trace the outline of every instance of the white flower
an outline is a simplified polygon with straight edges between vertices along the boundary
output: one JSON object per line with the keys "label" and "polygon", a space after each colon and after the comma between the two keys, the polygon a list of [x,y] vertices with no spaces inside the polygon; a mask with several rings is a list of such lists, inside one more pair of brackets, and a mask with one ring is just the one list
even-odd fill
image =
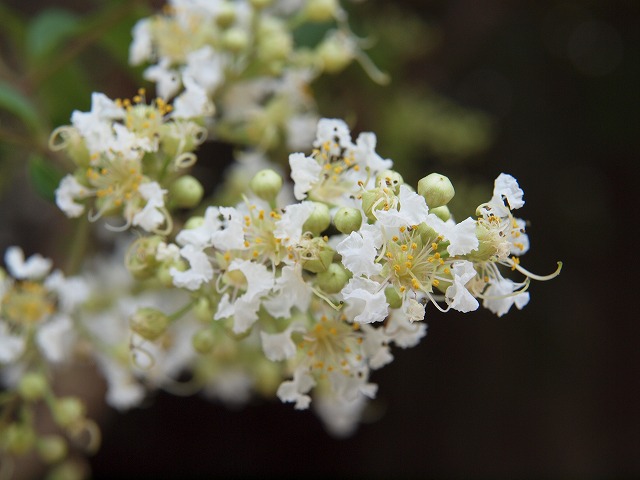
{"label": "white flower", "polygon": [[324,149],[329,153],[333,155],[340,155],[340,148],[352,148],[353,146],[349,129],[347,125],[343,120],[322,118],[318,123],[316,137],[316,139],[313,144],[313,147],[320,148],[327,144],[328,144],[329,148]]}
{"label": "white flower", "polygon": [[479,242],[475,233],[476,222],[469,217],[462,222],[455,224],[453,221],[445,222],[433,214],[429,214],[425,223],[432,228],[450,242],[447,251],[453,256],[467,254],[478,248]]}
{"label": "white flower", "polygon": [[122,411],[138,406],[144,400],[146,393],[145,388],[140,384],[132,374],[131,370],[120,364],[105,355],[98,355],[97,358],[99,367],[107,382],[107,388],[106,401],[110,406]]}
{"label": "white flower", "polygon": [[294,153],[289,156],[289,162],[291,169],[291,177],[294,182],[294,195],[297,200],[302,200],[307,197],[307,193],[318,180],[322,172],[322,167],[314,158],[305,156],[303,153]]}
{"label": "white flower", "polygon": [[174,244],[166,244],[165,242],[161,242],[158,246],[156,250],[156,259],[160,262],[174,262],[179,260],[180,256],[180,250],[178,246]]}
{"label": "white flower", "polygon": [[163,196],[168,192],[161,188],[157,182],[148,182],[141,185],[138,190],[142,197],[147,201],[143,208],[133,216],[132,225],[141,227],[147,231],[152,232],[158,228],[162,224],[165,219],[165,215],[158,210],[164,208],[164,201]]}
{"label": "white flower", "polygon": [[527,305],[530,299],[530,294],[527,292],[517,291],[523,284],[517,284],[508,279],[500,278],[496,278],[488,287],[483,294],[483,306],[491,311],[500,317],[507,313],[514,303],[519,310]]}
{"label": "white flower", "polygon": [[342,264],[356,276],[364,275],[370,277],[379,274],[382,269],[382,265],[375,262],[378,251],[382,244],[382,236],[379,230],[376,226],[364,224],[359,231],[354,231],[336,246],[336,250],[342,257]]}
{"label": "white flower", "polygon": [[375,328],[366,324],[362,324],[361,328],[365,334],[363,344],[363,348],[368,361],[369,366],[373,369],[378,369],[391,362],[394,358],[388,345],[390,339],[383,328]]}
{"label": "white flower", "polygon": [[308,408],[312,398],[307,394],[316,384],[316,382],[305,367],[298,367],[295,371],[292,380],[282,382],[278,388],[277,393],[278,398],[283,402],[295,402],[295,409],[302,410]]}
{"label": "white flower", "polygon": [[156,83],[157,94],[162,98],[166,100],[170,99],[179,91],[182,84],[180,75],[178,71],[171,68],[171,61],[167,58],[162,58],[158,64],[148,67],[144,72],[143,76],[145,79]]}
{"label": "white flower", "polygon": [[450,307],[461,312],[466,313],[477,309],[479,305],[477,300],[471,294],[467,289],[466,285],[470,280],[476,276],[476,272],[471,262],[465,261],[459,261],[452,264],[452,273],[454,277],[452,285],[448,287],[445,293],[446,300]]}
{"label": "white flower", "polygon": [[23,252],[21,248],[16,246],[8,247],[5,254],[5,263],[10,273],[14,278],[22,280],[22,279],[37,280],[42,278],[48,274],[52,266],[52,261],[43,257],[39,254],[35,254],[31,256],[25,261]]}
{"label": "white flower", "polygon": [[191,290],[197,290],[204,283],[210,281],[213,277],[213,268],[206,254],[196,247],[192,245],[185,245],[180,251],[181,256],[188,260],[190,267],[187,271],[180,271],[175,268],[170,268],[170,273],[173,279],[173,284],[180,288],[185,288]]}
{"label": "white flower", "polygon": [[362,395],[350,401],[338,398],[329,393],[316,396],[314,403],[314,409],[324,423],[325,427],[332,435],[342,438],[346,437],[354,433],[360,419],[362,412],[367,404],[367,398]]}
{"label": "white flower", "polygon": [[402,348],[408,348],[416,346],[422,338],[426,335],[427,327],[425,323],[414,322],[401,310],[393,309],[385,323],[385,330],[388,337],[397,345]]}
{"label": "white flower", "polygon": [[358,137],[353,152],[356,162],[361,163],[369,167],[369,168],[374,175],[371,176],[375,178],[375,173],[386,169],[390,169],[393,165],[392,161],[388,159],[382,159],[375,151],[377,141],[375,133],[370,132],[363,132]]}
{"label": "white flower", "polygon": [[138,65],[151,58],[153,52],[151,30],[151,21],[148,17],[137,22],[133,28],[132,32],[133,40],[129,49],[129,61],[131,65]]}
{"label": "white flower", "polygon": [[186,55],[186,64],[182,71],[183,77],[192,79],[208,93],[211,94],[221,85],[224,80],[224,63],[223,58],[218,51],[214,50],[211,46],[207,45]]}
{"label": "white flower", "polygon": [[258,319],[257,312],[260,308],[261,298],[269,292],[273,285],[273,276],[264,265],[254,263],[248,260],[233,259],[226,272],[240,271],[244,275],[246,282],[245,293],[232,301],[228,293],[225,293],[218,306],[218,309],[213,318],[217,320],[233,316],[234,320],[233,331],[238,334],[247,331],[255,322]]}
{"label": "white flower", "polygon": [[386,227],[395,227],[419,225],[427,220],[428,212],[428,208],[424,197],[412,191],[405,185],[401,185],[399,192],[398,199],[400,207],[399,210],[392,209],[375,211],[375,214],[379,222]]}
{"label": "white flower", "polygon": [[83,278],[76,277],[66,278],[61,271],[57,270],[45,279],[44,286],[49,290],[55,292],[58,296],[58,303],[60,312],[70,313],[74,308],[88,299],[90,292],[89,288]]}
{"label": "white flower", "polygon": [[388,305],[384,291],[380,284],[363,277],[353,277],[341,291],[342,297],[346,304],[344,310],[346,315],[355,322],[360,323],[370,323],[382,321],[386,318],[388,311]]}
{"label": "white flower", "polygon": [[55,192],[56,204],[68,217],[73,218],[80,216],[84,210],[84,205],[75,202],[76,199],[88,197],[90,193],[88,189],[79,183],[73,175],[66,175],[61,181]]}

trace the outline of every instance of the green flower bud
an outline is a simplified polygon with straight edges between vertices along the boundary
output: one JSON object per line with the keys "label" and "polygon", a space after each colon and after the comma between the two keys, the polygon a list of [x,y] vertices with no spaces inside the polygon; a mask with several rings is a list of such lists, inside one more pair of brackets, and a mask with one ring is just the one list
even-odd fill
{"label": "green flower bud", "polygon": [[384,170],[376,175],[376,186],[384,188],[391,188],[396,195],[399,193],[399,189],[402,184],[404,184],[404,181],[402,177],[399,173],[392,170]]}
{"label": "green flower bud", "polygon": [[313,22],[324,22],[329,21],[334,18],[338,10],[338,4],[337,0],[308,0],[304,13],[306,19]]}
{"label": "green flower bud", "polygon": [[283,179],[278,173],[271,169],[265,169],[260,171],[254,176],[250,182],[250,188],[258,197],[268,202],[273,202],[282,188],[283,183]]}
{"label": "green flower bud", "polygon": [[159,310],[148,307],[141,307],[131,318],[131,329],[143,338],[151,341],[156,340],[167,331],[167,328],[171,322],[168,316]]}
{"label": "green flower bud", "polygon": [[155,276],[163,286],[168,287],[173,287],[173,277],[171,274],[171,269],[174,268],[180,271],[184,271],[188,268],[187,262],[181,259],[176,262],[163,263],[158,267],[156,271]]}
{"label": "green flower bud", "polygon": [[331,263],[326,270],[317,274],[316,279],[318,287],[327,293],[339,293],[353,275],[342,265],[338,263]]}
{"label": "green flower bud", "polygon": [[418,183],[418,193],[424,197],[429,208],[435,208],[446,205],[455,195],[455,190],[449,179],[445,176],[437,173],[433,173],[421,179]]}
{"label": "green flower bud", "polygon": [[290,34],[283,29],[279,28],[262,33],[260,41],[257,47],[257,54],[259,59],[265,63],[276,62],[284,60],[290,55],[293,49],[293,40]]}
{"label": "green flower bud", "polygon": [[359,230],[362,224],[362,214],[358,209],[347,207],[341,207],[336,213],[333,220],[337,230],[344,234],[349,234],[354,231]]}
{"label": "green flower bud", "polygon": [[224,32],[222,37],[222,41],[223,47],[233,52],[239,52],[245,50],[249,44],[249,38],[246,32],[242,29],[238,27],[233,27]]}
{"label": "green flower bud", "polygon": [[428,244],[434,242],[438,238],[439,234],[433,228],[429,226],[425,223],[421,223],[418,227],[418,232],[423,244]]}
{"label": "green flower bud", "polygon": [[185,223],[184,227],[183,227],[185,230],[198,228],[199,227],[203,225],[205,221],[203,216],[193,216],[188,219]]}
{"label": "green flower bud", "polygon": [[192,344],[194,348],[197,352],[201,354],[205,354],[210,353],[213,349],[215,343],[215,339],[214,334],[211,329],[205,329],[197,332],[193,335],[192,340]]}
{"label": "green flower bud", "polygon": [[353,50],[346,44],[346,42],[337,35],[333,35],[322,41],[316,50],[318,57],[325,72],[330,73],[338,73],[351,63],[354,58]]}
{"label": "green flower bud", "polygon": [[380,210],[385,205],[384,201],[378,201],[384,198],[384,193],[376,189],[362,192],[362,206],[366,216],[370,221],[374,221],[377,219],[373,214],[373,208],[376,204],[376,210]]}
{"label": "green flower bud", "polygon": [[61,397],[55,402],[53,410],[53,416],[56,423],[63,428],[67,428],[77,424],[85,417],[85,406],[79,398],[75,397]]}
{"label": "green flower bud", "polygon": [[282,383],[282,376],[279,363],[270,361],[263,357],[259,362],[254,362],[255,375],[254,376],[256,382],[254,386],[257,392],[266,398],[273,397],[275,396],[278,386]]}
{"label": "green flower bud", "polygon": [[47,463],[55,463],[63,459],[67,454],[68,449],[67,444],[63,437],[56,435],[46,435],[38,440],[37,445],[38,452],[43,461]]}
{"label": "green flower bud", "polygon": [[262,9],[268,6],[272,3],[273,0],[250,0],[250,3],[254,9]]}
{"label": "green flower bud", "polygon": [[82,480],[89,477],[86,467],[74,461],[65,461],[65,462],[57,466],[47,475],[46,480]]}
{"label": "green flower bud", "polygon": [[313,202],[315,207],[313,211],[302,227],[304,232],[310,232],[317,236],[319,235],[328,228],[331,222],[331,218],[328,207],[323,203],[317,202]]}
{"label": "green flower bud", "polygon": [[23,455],[29,452],[33,447],[36,441],[36,435],[32,428],[28,425],[12,423],[6,429],[3,436],[6,450],[11,454],[16,455]]}
{"label": "green flower bud", "polygon": [[236,18],[236,14],[234,6],[229,2],[225,2],[220,5],[218,14],[215,19],[216,24],[223,29],[227,28],[235,22]]}
{"label": "green flower bud", "polygon": [[205,297],[200,297],[197,301],[193,308],[194,314],[198,320],[204,323],[209,323],[213,318],[214,313],[211,306],[211,302]]}
{"label": "green flower bud", "polygon": [[180,208],[192,208],[198,205],[203,197],[204,191],[203,187],[197,179],[190,175],[185,175],[175,180],[169,187],[169,195],[173,205]]}
{"label": "green flower bud", "polygon": [[48,382],[46,378],[43,374],[34,372],[27,372],[21,379],[18,385],[18,391],[23,398],[27,401],[36,401],[43,398],[48,389]]}
{"label": "green flower bud", "polygon": [[429,209],[429,213],[433,213],[434,214],[442,220],[446,222],[447,221],[451,218],[451,214],[447,206],[445,205],[438,207]]}
{"label": "green flower bud", "polygon": [[314,273],[318,273],[326,271],[333,261],[334,251],[322,238],[316,237],[311,241],[312,245],[306,250],[308,251],[302,253],[302,267],[306,270]]}
{"label": "green flower bud", "polygon": [[170,323],[169,317],[161,311],[148,307],[143,307],[138,309],[131,319],[130,324],[133,331],[148,340],[153,341],[155,340],[165,333]]}
{"label": "green flower bud", "polygon": [[155,271],[158,264],[156,257],[157,247],[162,242],[162,238],[158,236],[151,236],[149,237],[141,237],[135,240],[129,248],[125,257],[125,265],[128,271],[137,279],[145,279],[152,275]]}
{"label": "green flower bud", "polygon": [[387,302],[391,308],[401,308],[403,303],[403,299],[399,294],[395,287],[391,286],[385,289],[385,295]]}

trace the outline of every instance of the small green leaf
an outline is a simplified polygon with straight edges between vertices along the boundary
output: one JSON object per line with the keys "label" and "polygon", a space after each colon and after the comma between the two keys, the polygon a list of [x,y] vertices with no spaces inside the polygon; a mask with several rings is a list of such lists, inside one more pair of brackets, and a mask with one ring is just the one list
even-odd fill
{"label": "small green leaf", "polygon": [[52,8],[44,11],[37,16],[30,24],[28,28],[26,46],[27,54],[30,59],[36,61],[43,60],[61,46],[62,42],[77,32],[80,24],[78,17],[74,14],[66,10]]}
{"label": "small green leaf", "polygon": [[38,130],[39,124],[39,117],[36,109],[29,99],[7,82],[0,80],[0,109],[6,110],[17,117],[27,126],[32,130]]}
{"label": "small green leaf", "polygon": [[30,178],[36,192],[44,198],[51,201],[55,201],[55,192],[64,174],[50,162],[41,156],[33,154],[30,158],[28,168]]}

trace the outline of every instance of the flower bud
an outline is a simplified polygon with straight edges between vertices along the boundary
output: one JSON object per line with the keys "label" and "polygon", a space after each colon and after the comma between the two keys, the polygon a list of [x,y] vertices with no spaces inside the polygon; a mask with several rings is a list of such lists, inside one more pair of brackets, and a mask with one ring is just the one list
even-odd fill
{"label": "flower bud", "polygon": [[197,179],[190,175],[185,175],[175,180],[169,187],[169,194],[173,205],[180,208],[192,208],[198,205],[203,197],[204,191],[203,187]]}
{"label": "flower bud", "polygon": [[345,40],[342,36],[336,35],[332,35],[321,42],[316,51],[324,70],[329,73],[338,73],[351,63],[354,58],[354,53],[351,46]]}
{"label": "flower bud", "polygon": [[236,18],[236,12],[234,6],[230,2],[226,1],[221,3],[219,7],[218,14],[215,19],[216,24],[223,29],[227,28],[235,22]]}
{"label": "flower bud", "polygon": [[34,372],[27,372],[21,379],[18,385],[18,391],[23,398],[27,401],[36,401],[43,398],[48,389],[48,383],[46,378],[43,374]]}
{"label": "flower bud", "polygon": [[281,189],[283,184],[283,179],[278,173],[271,169],[264,169],[255,174],[250,183],[250,188],[258,197],[268,202],[274,201]]}
{"label": "flower bud", "polygon": [[360,229],[362,222],[362,213],[357,209],[349,207],[341,207],[336,213],[333,220],[337,230],[344,234],[348,235],[352,232]]}
{"label": "flower bud", "polygon": [[437,173],[433,173],[421,179],[418,183],[418,193],[424,197],[429,208],[435,208],[446,205],[454,196],[455,192],[454,188],[450,181],[446,176]]}
{"label": "flower bud", "polygon": [[225,48],[233,52],[239,52],[247,48],[249,43],[249,39],[247,33],[242,29],[238,27],[233,27],[224,32],[222,39],[222,43]]}
{"label": "flower bud", "polygon": [[304,269],[313,273],[325,272],[332,263],[334,255],[334,251],[321,237],[317,237],[312,240],[312,247],[302,254],[302,266]]}
{"label": "flower bud", "polygon": [[82,480],[88,478],[88,473],[87,468],[75,461],[66,461],[51,470],[47,476],[47,480]]}
{"label": "flower bud", "polygon": [[36,439],[36,435],[32,428],[28,425],[12,423],[6,429],[3,436],[3,442],[6,449],[10,454],[17,455],[23,455],[30,451],[35,443]]}
{"label": "flower bud", "polygon": [[305,18],[312,22],[327,22],[334,18],[338,10],[338,4],[337,0],[308,0],[304,12]]}
{"label": "flower bud", "polygon": [[47,463],[55,463],[63,459],[67,454],[68,449],[67,444],[63,437],[56,435],[46,435],[38,440],[37,445],[38,452],[43,461]]}
{"label": "flower bud", "polygon": [[213,318],[214,313],[211,306],[211,302],[205,297],[200,297],[195,304],[193,308],[193,312],[196,318],[200,321],[204,323],[209,323]]}
{"label": "flower bud", "polygon": [[201,226],[205,223],[205,221],[204,217],[200,216],[193,216],[188,219],[185,223],[184,227],[182,228],[185,230],[193,229],[197,228]]}
{"label": "flower bud", "polygon": [[302,228],[304,232],[312,232],[316,237],[329,227],[331,219],[328,207],[323,203],[317,202],[313,202],[315,207],[309,218],[304,223]]}
{"label": "flower bud", "polygon": [[385,294],[386,300],[390,307],[391,308],[401,308],[403,303],[403,299],[399,294],[395,287],[391,286],[385,289]]}
{"label": "flower bud", "polygon": [[155,340],[165,333],[170,323],[169,317],[161,311],[148,307],[143,307],[138,309],[131,319],[131,329],[142,337],[153,342]]}
{"label": "flower bud", "polygon": [[58,399],[54,405],[53,414],[55,422],[62,428],[67,428],[76,424],[84,418],[85,414],[85,406],[78,397],[63,397]]}
{"label": "flower bud", "polygon": [[316,279],[318,287],[327,293],[331,294],[340,292],[352,276],[350,272],[342,265],[338,263],[331,263],[326,270],[317,274]]}
{"label": "flower bud", "polygon": [[391,188],[395,194],[398,194],[400,186],[404,183],[403,177],[397,172],[392,170],[384,170],[376,175],[376,186],[383,188]]}
{"label": "flower bud", "polygon": [[257,57],[265,63],[276,62],[284,60],[289,56],[293,49],[293,41],[291,35],[282,28],[275,28],[273,29],[266,29],[261,35],[260,41],[257,47]]}
{"label": "flower bud", "polygon": [[205,354],[210,353],[213,349],[215,342],[214,334],[211,329],[205,329],[197,332],[193,335],[192,339],[192,343],[193,347],[197,352],[201,354]]}
{"label": "flower bud", "polygon": [[143,279],[147,278],[154,273],[158,263],[156,259],[157,246],[162,242],[162,238],[158,236],[151,236],[149,237],[141,237],[135,240],[129,248],[125,257],[125,265],[128,271],[137,279]]}
{"label": "flower bud", "polygon": [[438,238],[439,234],[433,228],[429,226],[425,223],[421,223],[418,227],[418,232],[423,244],[428,244],[434,242]]}
{"label": "flower bud", "polygon": [[254,9],[262,9],[268,6],[272,3],[273,0],[250,0],[250,3]]}
{"label": "flower bud", "polygon": [[442,220],[446,222],[447,221],[451,218],[451,214],[447,206],[445,205],[438,207],[429,209],[429,213],[433,213],[434,214]]}

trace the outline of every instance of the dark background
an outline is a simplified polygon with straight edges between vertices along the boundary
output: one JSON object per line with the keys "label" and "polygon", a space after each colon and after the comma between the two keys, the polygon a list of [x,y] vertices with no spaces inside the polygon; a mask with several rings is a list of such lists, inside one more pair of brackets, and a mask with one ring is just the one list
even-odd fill
{"label": "dark background", "polygon": [[[403,161],[416,168],[404,176],[414,181],[433,170],[483,183],[489,195],[492,181],[502,170],[517,177],[525,193],[526,206],[517,213],[530,220],[531,249],[522,263],[535,273],[550,274],[559,259],[565,263],[561,276],[550,282],[531,284],[531,304],[500,319],[483,310],[465,315],[427,310],[428,335],[416,349],[394,351],[395,361],[372,376],[380,388],[370,416],[378,417],[347,440],[332,439],[310,412],[299,412],[276,401],[256,401],[238,412],[197,398],[182,399],[159,393],[151,407],[108,417],[103,424],[103,447],[91,461],[95,479],[121,476],[179,478],[195,476],[328,476],[418,478],[636,478],[640,476],[639,335],[635,273],[637,263],[636,182],[634,163],[638,162],[639,20],[640,4],[634,1],[522,1],[487,0],[370,2],[352,8],[368,16],[383,13],[390,3],[436,27],[440,40],[429,54],[412,60],[389,87],[368,87],[373,99],[422,84],[466,107],[486,112],[494,121],[492,146],[467,161],[454,162],[430,152]],[[1,200],[3,219],[2,247],[18,241],[34,252],[44,239],[33,235],[34,228],[49,229],[51,222],[17,220],[15,199],[9,189]],[[366,100],[356,96],[348,105],[360,110],[356,129],[374,129],[380,121]],[[25,210],[43,209],[57,222],[65,222],[55,209],[25,200]],[[109,94],[127,96],[128,83],[105,88]],[[381,142],[377,150],[394,159]],[[319,109],[339,113],[338,106]]]}

